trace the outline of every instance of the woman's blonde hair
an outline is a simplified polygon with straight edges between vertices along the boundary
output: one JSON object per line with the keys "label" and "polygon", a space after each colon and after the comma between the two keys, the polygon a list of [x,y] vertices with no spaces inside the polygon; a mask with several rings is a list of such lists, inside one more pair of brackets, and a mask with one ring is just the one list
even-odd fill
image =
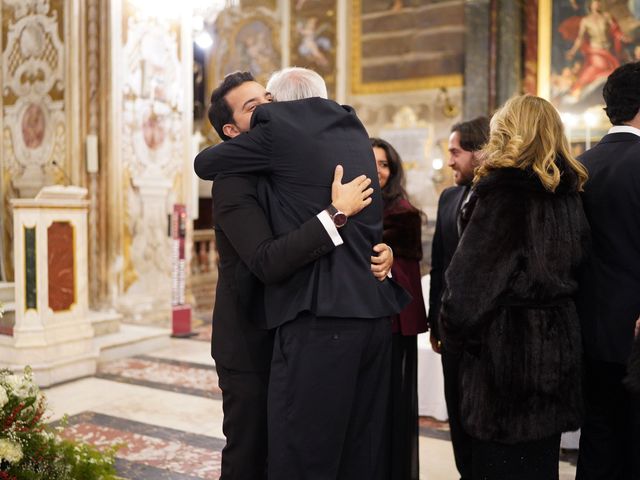
{"label": "woman's blonde hair", "polygon": [[571,155],[569,145],[564,133],[563,125],[559,114],[552,104],[542,98],[530,95],[522,95],[511,98],[495,113],[491,120],[490,139],[481,152],[484,161],[477,170],[474,182],[487,175],[490,171],[501,168],[512,167],[523,169],[532,169],[546,189],[553,192],[560,183],[561,171],[555,159],[563,157],[566,167],[576,172],[578,189],[580,192],[588,176],[586,169]]}

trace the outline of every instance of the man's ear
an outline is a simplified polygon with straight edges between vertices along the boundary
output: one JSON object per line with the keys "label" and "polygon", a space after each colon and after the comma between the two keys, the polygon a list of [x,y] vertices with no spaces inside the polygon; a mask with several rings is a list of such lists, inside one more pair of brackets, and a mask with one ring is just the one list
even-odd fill
{"label": "man's ear", "polygon": [[222,130],[224,134],[230,138],[234,138],[235,137],[241,133],[237,127],[237,126],[233,124],[228,123],[223,125]]}

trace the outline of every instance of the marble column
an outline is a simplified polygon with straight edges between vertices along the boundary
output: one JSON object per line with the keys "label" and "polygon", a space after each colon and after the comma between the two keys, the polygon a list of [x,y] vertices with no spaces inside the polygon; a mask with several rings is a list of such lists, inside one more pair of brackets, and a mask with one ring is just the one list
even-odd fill
{"label": "marble column", "polygon": [[479,115],[488,115],[490,107],[489,103],[490,91],[490,54],[491,38],[490,34],[491,16],[491,0],[467,0],[465,4],[465,28],[466,32],[465,43],[465,74],[463,119],[468,120]]}
{"label": "marble column", "polygon": [[500,106],[512,96],[521,92],[522,87],[521,82],[523,73],[522,56],[522,18],[523,6],[520,0],[500,0],[497,15],[497,73],[496,107]]}

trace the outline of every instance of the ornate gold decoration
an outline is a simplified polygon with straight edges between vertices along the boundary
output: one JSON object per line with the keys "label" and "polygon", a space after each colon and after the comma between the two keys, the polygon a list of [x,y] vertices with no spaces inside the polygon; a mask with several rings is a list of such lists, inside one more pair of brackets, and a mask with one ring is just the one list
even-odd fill
{"label": "ornate gold decoration", "polygon": [[538,0],[538,54],[537,77],[537,82],[538,96],[546,99],[550,99],[551,56],[552,40],[552,33],[551,29],[552,19],[552,0]]}
{"label": "ornate gold decoration", "polygon": [[[128,209],[129,199],[128,195],[124,195],[123,206],[124,217],[123,220],[123,256],[124,262],[122,278],[123,286],[123,291],[126,292],[132,284],[136,282],[139,277],[132,259],[131,250],[133,242],[133,237],[130,225],[131,216]],[[131,176],[129,170],[125,167],[123,174],[123,185],[129,190],[131,187]]]}

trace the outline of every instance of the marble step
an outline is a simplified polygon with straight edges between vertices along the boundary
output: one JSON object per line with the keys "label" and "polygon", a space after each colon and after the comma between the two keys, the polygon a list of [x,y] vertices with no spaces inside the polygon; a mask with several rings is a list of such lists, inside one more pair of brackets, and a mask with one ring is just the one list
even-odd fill
{"label": "marble step", "polygon": [[118,332],[110,333],[94,338],[94,347],[98,349],[98,363],[106,362],[122,358],[149,353],[149,352],[170,347],[170,341],[171,329],[137,325],[122,323]]}
{"label": "marble step", "polygon": [[5,304],[9,303],[14,302],[15,294],[15,290],[14,283],[10,282],[0,282],[0,302]]}
{"label": "marble step", "polygon": [[96,337],[119,332],[121,327],[123,316],[115,311],[89,311],[89,317],[94,330],[94,334]]}

